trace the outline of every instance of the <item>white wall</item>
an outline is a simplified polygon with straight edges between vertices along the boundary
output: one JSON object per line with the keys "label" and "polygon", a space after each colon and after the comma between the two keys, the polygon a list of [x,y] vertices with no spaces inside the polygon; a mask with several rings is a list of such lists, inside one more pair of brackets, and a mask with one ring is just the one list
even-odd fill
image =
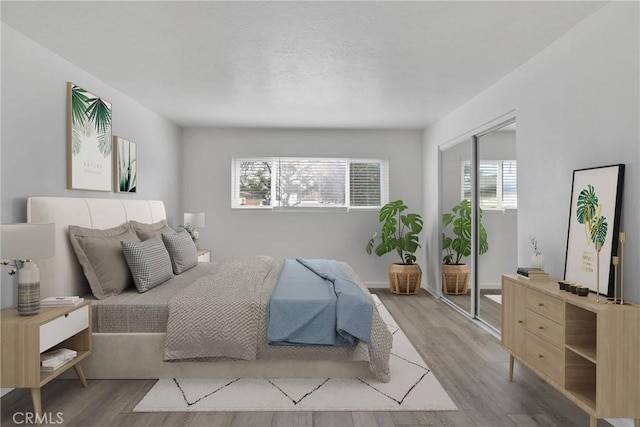
{"label": "white wall", "polygon": [[235,129],[190,128],[184,130],[182,136],[183,158],[182,206],[186,212],[206,212],[206,228],[200,229],[201,247],[212,248],[214,260],[229,256],[258,255],[264,254],[282,258],[291,257],[330,258],[347,261],[367,283],[387,285],[387,267],[398,258],[391,253],[382,258],[367,255],[364,249],[366,242],[378,228],[377,211],[343,213],[329,212],[284,212],[231,210],[231,161],[234,156],[255,156],[272,155],[295,156],[358,157],[385,158],[389,160],[390,185],[390,200],[403,199],[412,212],[422,213],[422,137],[420,131],[378,131]]}
{"label": "white wall", "polygon": [[[177,127],[146,108],[3,23],[1,46],[2,123],[1,136],[1,222],[26,222],[26,200],[28,196],[107,197],[159,199],[165,202],[169,219],[178,222],[179,202],[179,131]],[[138,193],[134,195],[87,191],[67,190],[67,127],[67,81],[73,82],[111,101],[113,106],[113,134],[129,139],[137,143],[139,161]],[[15,305],[15,282],[2,268],[2,307]]]}
{"label": "white wall", "polygon": [[[639,14],[637,2],[612,2],[583,21],[538,55],[449,115],[426,129],[424,135],[425,201],[439,197],[437,181],[438,146],[515,110],[517,119],[518,198],[518,243],[519,263],[529,263],[531,251],[528,245],[528,234],[536,235],[545,256],[545,267],[553,276],[562,277],[564,269],[572,174],[575,169],[625,162],[626,169],[621,230],[626,231],[625,260],[626,298],[640,303],[640,225],[637,218],[640,207],[640,188],[639,75]],[[434,204],[425,202],[425,212],[430,240],[427,248],[428,268],[433,271],[439,263],[438,244],[438,207]],[[435,276],[429,275],[429,285],[435,289]]]}

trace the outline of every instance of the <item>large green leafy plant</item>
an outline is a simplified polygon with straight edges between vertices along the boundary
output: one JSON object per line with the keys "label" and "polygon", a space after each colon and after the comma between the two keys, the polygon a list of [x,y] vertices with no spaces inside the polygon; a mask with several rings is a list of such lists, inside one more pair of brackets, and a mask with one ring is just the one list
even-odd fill
{"label": "large green leafy plant", "polygon": [[403,214],[408,208],[401,199],[388,203],[381,208],[379,214],[379,221],[383,225],[380,233],[376,232],[366,245],[366,253],[371,254],[374,250],[375,241],[379,240],[380,242],[375,248],[375,254],[381,256],[395,250],[398,254],[404,264],[414,264],[416,260],[415,253],[420,246],[418,236],[423,227],[423,221],[420,215],[411,213]]}
{"label": "large green leafy plant", "polygon": [[[443,260],[443,264],[461,264],[462,258],[467,257],[471,255],[471,237],[472,213],[471,204],[468,199],[463,199],[460,203],[452,208],[452,212],[443,214],[442,220],[443,222],[442,247],[445,254]],[[482,210],[479,210],[479,254],[482,255],[488,250],[488,245],[487,232],[481,222],[482,216]],[[447,235],[449,225],[452,225],[452,237]]]}

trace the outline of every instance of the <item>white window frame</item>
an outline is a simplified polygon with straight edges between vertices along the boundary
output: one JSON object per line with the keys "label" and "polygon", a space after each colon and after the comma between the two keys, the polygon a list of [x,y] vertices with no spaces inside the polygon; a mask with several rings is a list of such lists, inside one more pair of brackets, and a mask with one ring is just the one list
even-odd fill
{"label": "white window frame", "polygon": [[[496,193],[498,203],[497,207],[483,207],[480,201],[479,201],[481,209],[484,211],[513,211],[517,210],[517,200],[515,207],[512,205],[504,205],[503,202],[504,197],[503,192],[503,162],[512,162],[517,164],[516,160],[508,159],[501,160],[480,160],[480,164],[496,165],[498,170],[497,174]],[[461,195],[461,200],[466,198],[464,184],[465,174],[464,170],[467,165],[471,171],[471,160],[462,160],[460,169],[461,177],[461,183],[460,187]]]}
{"label": "white window frame", "polygon": [[[232,158],[231,173],[231,208],[241,210],[302,212],[307,211],[338,212],[372,210],[378,210],[389,201],[389,181],[388,160],[384,159],[362,158],[318,157],[289,156],[267,157],[254,157],[245,156]],[[345,206],[292,207],[267,205],[244,205],[240,196],[240,164],[247,162],[267,162],[271,164],[271,200],[276,201],[278,173],[277,163],[280,159],[331,160],[346,161],[345,176]],[[351,206],[350,181],[351,163],[376,163],[380,165],[380,188],[381,206]]]}

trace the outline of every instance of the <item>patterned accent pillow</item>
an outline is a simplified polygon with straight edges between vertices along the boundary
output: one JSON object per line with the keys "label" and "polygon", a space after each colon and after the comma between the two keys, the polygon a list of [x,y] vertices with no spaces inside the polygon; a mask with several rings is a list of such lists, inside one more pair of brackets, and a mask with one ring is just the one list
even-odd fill
{"label": "patterned accent pillow", "polygon": [[171,266],[171,261],[168,253],[160,238],[156,236],[139,243],[122,241],[121,244],[124,255],[134,280],[135,285],[139,292],[145,292],[173,277]]}
{"label": "patterned accent pillow", "polygon": [[191,237],[187,231],[185,230],[174,234],[162,233],[162,239],[169,253],[174,274],[178,275],[197,265],[198,261],[197,249]]}

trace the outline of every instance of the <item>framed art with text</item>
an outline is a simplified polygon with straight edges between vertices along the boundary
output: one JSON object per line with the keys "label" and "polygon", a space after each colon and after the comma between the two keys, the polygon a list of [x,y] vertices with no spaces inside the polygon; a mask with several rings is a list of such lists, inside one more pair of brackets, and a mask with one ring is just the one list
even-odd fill
{"label": "framed art with text", "polygon": [[617,255],[624,172],[624,163],[593,168],[574,170],[572,188],[564,279],[589,288],[593,291],[612,296],[614,287],[614,270],[612,266],[612,257]]}
{"label": "framed art with text", "polygon": [[112,104],[105,100],[72,83],[67,83],[68,101],[67,123],[68,127],[67,147],[68,155],[68,188],[81,190],[112,191],[112,169],[113,165],[112,154]]}

